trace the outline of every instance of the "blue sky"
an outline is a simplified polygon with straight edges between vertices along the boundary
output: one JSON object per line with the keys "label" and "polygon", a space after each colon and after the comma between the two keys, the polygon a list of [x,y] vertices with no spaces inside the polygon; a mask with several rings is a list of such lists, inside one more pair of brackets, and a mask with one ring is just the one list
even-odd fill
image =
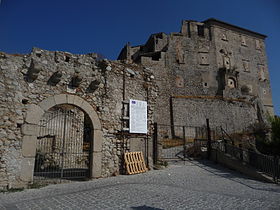
{"label": "blue sky", "polygon": [[280,58],[279,54],[280,42],[280,0],[195,0],[143,0],[139,1],[131,0],[104,0],[100,1],[88,0],[2,0],[0,6],[0,50],[9,53],[29,53],[33,46],[49,50],[58,50],[81,54],[92,52],[97,52],[102,54],[109,59],[116,59],[119,52],[125,43],[129,41],[133,45],[144,44],[150,34],[158,32],[179,32],[182,19],[191,19],[201,21],[212,17],[236,25],[267,35],[266,45],[273,97],[276,114],[280,116],[280,82],[279,84],[280,72],[279,66]]}

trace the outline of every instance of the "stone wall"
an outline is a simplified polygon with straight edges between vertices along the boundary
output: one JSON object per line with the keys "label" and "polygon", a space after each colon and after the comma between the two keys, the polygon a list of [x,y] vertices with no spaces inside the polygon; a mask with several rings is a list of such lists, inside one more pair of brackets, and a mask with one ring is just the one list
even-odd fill
{"label": "stone wall", "polygon": [[[147,161],[151,164],[152,150],[152,126],[153,121],[163,124],[194,126],[205,126],[205,118],[209,118],[212,126],[226,126],[228,130],[236,131],[244,129],[252,123],[264,120],[267,112],[273,114],[273,108],[264,41],[267,36],[214,19],[209,19],[203,22],[193,21],[182,21],[181,32],[168,34],[160,33],[151,35],[145,44],[133,47],[128,44],[124,47],[119,56],[120,61],[110,61],[102,59],[97,54],[77,55],[66,52],[52,52],[36,48],[28,55],[12,55],[0,53],[0,180],[0,188],[7,188],[23,186],[32,181],[32,176],[38,131],[38,124],[44,113],[54,106],[64,104],[74,105],[87,114],[93,123],[93,148],[92,155],[93,161],[91,171],[92,177],[106,177],[123,172],[123,152],[128,151],[143,151]],[[148,102],[148,118],[149,130],[148,135],[128,134],[128,99],[144,100]]]}
{"label": "stone wall", "polygon": [[195,99],[189,98],[173,98],[173,106],[174,124],[179,125],[183,123],[188,126],[195,126],[200,127],[206,124],[206,119],[209,119],[210,125],[213,129],[221,126],[229,132],[233,132],[242,131],[249,126],[252,122],[257,120],[256,112],[254,108],[251,104],[235,101],[228,102],[228,101],[216,99],[199,98]]}
{"label": "stone wall", "polygon": [[96,54],[76,55],[65,52],[55,52],[34,48],[30,54],[22,55],[12,55],[1,53],[0,58],[0,114],[1,118],[0,125],[0,189],[25,186],[32,181],[32,176],[38,131],[38,122],[46,111],[53,106],[61,104],[71,104],[76,106],[87,113],[93,122],[94,135],[92,177],[105,177],[120,173],[123,164],[122,160],[123,152],[133,150],[142,151],[146,154],[152,154],[142,145],[131,147],[131,142],[135,143],[132,137],[137,139],[135,141],[151,142],[151,137],[133,135],[129,137],[122,132],[125,126],[122,119],[123,115],[124,101],[131,99],[144,100],[148,102],[149,135],[151,131],[151,125],[153,121],[153,113],[157,91],[152,71],[134,64],[127,64],[117,61],[100,60]]}
{"label": "stone wall", "polygon": [[248,87],[249,89],[248,95],[258,96],[263,103],[264,107],[270,114],[274,114],[271,94],[269,74],[267,60],[266,56],[264,39],[258,36],[249,35],[244,33],[237,32],[233,30],[226,30],[219,26],[213,26],[213,39],[216,46],[216,50],[218,67],[223,67],[224,57],[228,55],[230,66],[238,70],[239,74],[238,83],[238,88],[241,90],[242,87]]}
{"label": "stone wall", "polygon": [[151,35],[147,42],[139,47],[135,48],[134,47],[126,46],[127,51],[133,48],[133,55],[129,54],[120,54],[119,59],[136,62],[153,69],[159,89],[159,95],[156,106],[155,119],[158,123],[165,124],[171,124],[193,126],[203,126],[205,123],[205,118],[210,118],[213,125],[229,125],[230,130],[241,130],[246,128],[252,123],[265,120],[267,112],[274,115],[265,48],[264,38],[267,36],[254,32],[214,19],[209,19],[202,22],[190,20],[183,21],[180,33],[167,34],[161,33]]}

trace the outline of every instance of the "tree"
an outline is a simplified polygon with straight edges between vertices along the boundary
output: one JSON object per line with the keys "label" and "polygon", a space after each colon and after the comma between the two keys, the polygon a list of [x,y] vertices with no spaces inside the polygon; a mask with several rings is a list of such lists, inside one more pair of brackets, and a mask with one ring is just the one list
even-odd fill
{"label": "tree", "polygon": [[275,116],[273,117],[269,117],[269,119],[270,135],[266,135],[267,127],[266,129],[262,129],[260,128],[255,130],[256,142],[257,149],[262,153],[269,155],[274,155],[280,156],[280,118],[279,116]]}
{"label": "tree", "polygon": [[271,140],[269,146],[270,144],[272,154],[280,156],[280,117],[278,116],[273,116],[275,117],[270,117],[269,122],[270,120],[271,126],[271,132],[272,130],[271,136]]}

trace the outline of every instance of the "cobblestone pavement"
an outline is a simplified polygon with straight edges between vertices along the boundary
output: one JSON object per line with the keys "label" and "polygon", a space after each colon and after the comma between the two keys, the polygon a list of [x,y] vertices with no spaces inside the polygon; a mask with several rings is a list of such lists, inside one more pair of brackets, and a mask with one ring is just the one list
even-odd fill
{"label": "cobblestone pavement", "polygon": [[31,189],[20,192],[0,194],[0,209],[145,209],[149,210],[166,209],[268,209],[280,209],[280,186],[252,180],[247,177],[233,171],[226,169],[207,161],[199,162],[173,162],[167,169],[150,171],[143,174],[113,177],[84,182],[74,182],[65,184],[53,185],[38,189]]}

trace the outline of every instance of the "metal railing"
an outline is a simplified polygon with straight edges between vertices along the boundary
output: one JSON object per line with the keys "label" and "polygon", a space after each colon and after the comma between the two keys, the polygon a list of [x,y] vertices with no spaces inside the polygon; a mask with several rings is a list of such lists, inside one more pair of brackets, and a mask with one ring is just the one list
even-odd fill
{"label": "metal railing", "polygon": [[272,177],[276,183],[280,178],[280,158],[277,156],[269,156],[239,147],[234,146],[234,139],[221,126],[210,129],[208,122],[206,121],[209,126],[196,127],[192,126],[167,125],[154,123],[154,161],[178,158],[184,159],[187,157],[195,156],[199,152],[201,154],[206,151],[209,159],[211,155],[211,150],[217,150],[241,162],[253,167],[258,170]]}
{"label": "metal railing", "polygon": [[268,175],[272,177],[273,177],[274,181],[278,182],[278,179],[280,179],[280,160],[278,156],[270,156],[258,153],[254,151],[252,151],[237,147],[233,145],[227,143],[221,142],[220,143],[216,142],[216,143],[212,144],[212,149],[218,150],[228,155],[233,158],[243,162]]}

